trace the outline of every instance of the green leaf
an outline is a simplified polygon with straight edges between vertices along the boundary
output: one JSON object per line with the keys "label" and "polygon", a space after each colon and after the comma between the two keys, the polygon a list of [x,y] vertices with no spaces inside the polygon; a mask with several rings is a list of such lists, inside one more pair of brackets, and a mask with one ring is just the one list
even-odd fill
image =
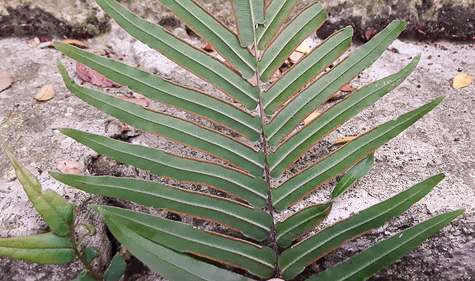
{"label": "green leaf", "polygon": [[106,196],[132,201],[147,206],[164,209],[183,214],[187,214],[197,218],[224,224],[229,227],[241,232],[246,236],[258,240],[263,240],[267,237],[271,227],[272,219],[269,214],[259,209],[252,208],[244,204],[219,197],[175,187],[167,186],[159,183],[126,178],[102,177],[92,177],[72,175],[56,173],[49,173],[52,177],[66,184],[85,191]]}
{"label": "green leaf", "polygon": [[254,109],[257,105],[258,96],[259,90],[242,79],[238,74],[221,62],[203,51],[191,46],[185,42],[180,40],[168,32],[163,27],[151,23],[138,17],[113,0],[97,0],[97,2],[104,10],[111,17],[123,28],[134,37],[166,56],[188,70],[212,84],[239,101],[247,105],[248,109]]}
{"label": "green leaf", "polygon": [[263,172],[264,160],[264,154],[261,152],[257,152],[252,148],[243,143],[238,142],[233,139],[219,133],[177,117],[158,112],[153,112],[142,107],[124,100],[82,87],[77,84],[68,77],[65,69],[60,67],[67,87],[73,93],[78,97],[100,110],[109,114],[137,128],[147,131],[152,131],[179,142],[215,155],[236,165],[244,170],[248,169],[251,174],[261,176]]}
{"label": "green leaf", "polygon": [[113,258],[109,266],[105,272],[103,277],[105,281],[119,281],[122,276],[125,272],[126,268],[125,258],[125,254],[121,253],[117,253]]}
{"label": "green leaf", "polygon": [[76,256],[72,248],[72,245],[69,237],[65,237],[59,236],[51,232],[52,233],[41,234],[23,237],[7,238],[0,238],[0,256],[4,256],[16,259],[43,264],[65,264],[74,260]]}
{"label": "green leaf", "polygon": [[96,233],[96,229],[93,225],[89,224],[80,224],[77,226],[82,226],[88,231],[87,236],[93,237]]}
{"label": "green leaf", "polygon": [[[260,138],[261,123],[259,119],[228,103],[205,93],[171,83],[157,76],[122,63],[107,59],[79,49],[68,44],[56,43],[53,45],[59,50],[70,57],[87,65],[115,82],[128,86],[131,90],[144,95],[151,99],[157,100],[195,114],[200,115],[228,128],[238,133],[246,136],[252,141],[256,141]],[[58,65],[66,84],[71,80],[62,66],[58,61]]]}
{"label": "green leaf", "polygon": [[153,242],[141,236],[120,224],[116,224],[111,221],[108,225],[109,229],[112,233],[127,249],[131,253],[144,263],[153,271],[159,274],[170,281],[207,281],[211,280],[234,281],[252,281],[247,278],[198,260],[186,254],[179,253],[168,248]]}
{"label": "green leaf", "polygon": [[285,1],[272,1],[267,8],[265,16],[266,22],[264,26],[259,26],[256,31],[257,35],[258,47],[259,50],[263,50],[268,44],[272,38],[276,35],[278,30],[284,23],[287,18],[290,14],[294,7],[297,2],[296,0],[289,0]]}
{"label": "green leaf", "polygon": [[259,63],[259,69],[261,76],[261,82],[268,82],[271,76],[291,53],[312,33],[325,21],[327,14],[320,3],[314,3],[303,11],[293,20],[285,28],[265,50],[262,59]]}
{"label": "green leaf", "polygon": [[352,42],[353,30],[350,26],[328,37],[322,44],[315,48],[306,56],[282,75],[263,95],[263,105],[267,114],[273,114],[277,107],[286,101],[290,97],[296,94],[298,90],[302,88],[306,84],[325,69],[348,49]]}
{"label": "green leaf", "polygon": [[270,145],[277,145],[281,138],[285,136],[302,121],[302,119],[316,108],[327,100],[342,87],[375,61],[405,28],[405,23],[402,21],[394,21],[361,48],[351,54],[329,72],[318,79],[297,96],[286,106],[277,115],[264,129],[267,137],[268,136]]}
{"label": "green leaf", "polygon": [[33,204],[35,208],[53,232],[60,236],[64,236],[68,235],[70,231],[70,227],[73,222],[73,215],[74,205],[68,203],[67,200],[55,192],[49,189],[43,192],[41,185],[38,181],[14,156],[9,150],[2,138],[3,149],[15,169],[16,175],[29,199]]}
{"label": "green leaf", "polygon": [[362,252],[346,261],[306,280],[311,281],[322,281],[329,280],[333,281],[346,280],[365,280],[372,276],[376,273],[390,265],[414,249],[428,238],[447,225],[453,220],[465,211],[463,209],[443,214],[442,214],[410,228],[383,241]]}
{"label": "green leaf", "polygon": [[303,271],[306,266],[322,257],[340,245],[381,226],[395,217],[401,214],[431,191],[434,186],[444,178],[443,173],[430,178],[391,198],[362,211],[358,214],[350,218],[333,225],[321,231],[315,235],[295,245],[289,249],[283,252],[279,259],[278,263],[285,279],[289,279],[293,278]]}
{"label": "green leaf", "polygon": [[288,206],[318,187],[323,183],[349,168],[355,163],[359,161],[375,150],[380,146],[384,144],[421,118],[442,101],[443,97],[439,97],[431,102],[420,107],[401,116],[395,120],[390,121],[359,137],[315,164],[306,169],[294,176],[272,191],[273,202],[276,210],[280,211],[284,210]]}
{"label": "green leaf", "polygon": [[98,281],[95,278],[90,275],[88,271],[85,270],[81,272],[77,278],[72,281]]}
{"label": "green leaf", "polygon": [[345,191],[352,185],[354,181],[361,178],[367,174],[371,169],[373,165],[374,161],[374,153],[370,153],[367,157],[362,160],[350,169],[345,175],[338,183],[332,193],[332,199],[334,199],[341,195]]}
{"label": "green leaf", "polygon": [[84,250],[83,255],[87,263],[89,264],[96,259],[99,255],[98,249],[95,247],[88,247]]}
{"label": "green leaf", "polygon": [[134,145],[101,136],[78,131],[71,129],[61,129],[61,132],[84,144],[98,152],[114,159],[120,162],[135,166],[140,169],[147,170],[156,175],[170,177],[177,180],[202,184],[213,187],[232,194],[260,208],[264,207],[267,190],[267,185],[265,181],[259,178],[250,177],[237,171],[213,164],[195,160],[185,159],[154,149],[137,145]]}
{"label": "green leaf", "polygon": [[372,83],[354,92],[346,99],[330,108],[311,123],[287,140],[277,148],[276,152],[270,154],[268,158],[272,176],[276,177],[280,175],[281,171],[292,164],[316,142],[325,136],[364,108],[372,104],[404,81],[408,75],[412,73],[420,59],[420,56],[416,56],[411,63],[397,73],[380,80]]}
{"label": "green leaf", "polygon": [[253,76],[256,63],[255,59],[247,49],[241,47],[238,37],[218,20],[193,1],[189,0],[162,0],[161,3],[175,12],[188,26],[192,27],[194,31],[202,36],[206,40],[212,44],[217,52],[221,54],[226,60],[242,74],[243,78],[248,79]]}
{"label": "green leaf", "polygon": [[246,48],[254,42],[254,25],[261,23],[263,23],[264,19],[263,14],[263,0],[232,0],[233,7],[235,15],[235,19],[237,23],[237,28],[241,45]]}
{"label": "green leaf", "polygon": [[279,247],[289,247],[293,240],[294,240],[311,230],[327,217],[331,210],[332,202],[318,205],[313,205],[302,210],[292,215],[292,216],[281,222],[276,223],[276,230]]}

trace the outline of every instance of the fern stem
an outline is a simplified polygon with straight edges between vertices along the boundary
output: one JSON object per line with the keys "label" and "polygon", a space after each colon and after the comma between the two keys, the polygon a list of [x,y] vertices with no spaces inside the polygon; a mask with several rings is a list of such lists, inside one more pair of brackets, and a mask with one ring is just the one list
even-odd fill
{"label": "fern stem", "polygon": [[[256,25],[254,19],[254,12],[252,8],[252,1],[250,0],[249,1],[251,9],[251,16],[253,29],[254,43],[254,55],[256,62],[256,67],[255,72],[257,84],[259,91],[258,101],[260,120],[261,118],[261,145],[265,156],[264,169],[264,176],[266,181],[268,185],[268,192],[267,196],[266,205],[268,211],[272,218],[272,222],[269,237],[270,242],[275,253],[278,255],[277,237],[274,219],[274,215],[275,211],[274,207],[272,203],[271,190],[270,171],[268,163],[268,152],[269,144],[264,132],[265,118],[265,114],[262,99],[262,82],[261,82],[258,64],[259,60],[259,54],[257,45],[258,45],[256,33]],[[274,277],[281,278],[281,273],[276,260],[274,267]]]}
{"label": "fern stem", "polygon": [[91,275],[95,280],[100,281],[104,281],[100,274],[95,271],[92,267],[86,260],[83,255],[82,255],[78,249],[79,246],[76,242],[75,228],[74,225],[69,226],[70,232],[69,237],[70,235],[70,237],[73,250],[77,257],[81,262],[84,266],[84,267]]}

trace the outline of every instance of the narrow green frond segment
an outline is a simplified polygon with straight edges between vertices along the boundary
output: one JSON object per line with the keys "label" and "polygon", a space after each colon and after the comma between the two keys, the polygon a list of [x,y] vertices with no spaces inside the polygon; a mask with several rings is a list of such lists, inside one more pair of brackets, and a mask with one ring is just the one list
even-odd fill
{"label": "narrow green frond segment", "polygon": [[397,73],[372,83],[354,92],[346,99],[330,108],[311,123],[290,138],[277,148],[276,152],[270,154],[268,159],[271,172],[271,176],[275,177],[279,176],[281,172],[293,163],[315,143],[366,107],[370,105],[399,85],[411,74],[419,62],[420,56],[416,56],[411,63]]}
{"label": "narrow green frond segment", "polygon": [[99,255],[98,249],[95,247],[87,247],[83,252],[83,256],[87,263],[89,264],[96,259]]}
{"label": "narrow green frond segment", "polygon": [[96,208],[103,216],[107,223],[112,222],[116,224],[121,224],[123,228],[127,228],[135,232],[139,235],[151,241],[162,245],[182,253],[190,253],[216,261],[248,270],[251,273],[263,278],[269,278],[273,273],[276,256],[273,250],[269,247],[252,244],[228,237],[223,236],[206,232],[202,229],[198,229],[190,225],[157,217],[150,215],[113,207],[100,206]]}
{"label": "narrow green frond segment", "polygon": [[331,210],[332,202],[329,203],[311,206],[300,211],[283,221],[277,223],[275,227],[276,229],[278,244],[281,247],[289,247],[293,240],[294,240],[311,230],[327,217]]}
{"label": "narrow green frond segment", "polygon": [[263,106],[264,104],[266,114],[273,114],[276,109],[290,97],[297,93],[297,91],[325,69],[330,64],[345,52],[350,46],[352,41],[353,31],[352,27],[348,27],[334,34],[317,47],[309,54],[297,64],[296,64],[269,88],[269,90],[263,94]]}
{"label": "narrow green frond segment", "polygon": [[156,149],[130,144],[94,134],[87,133],[71,129],[61,129],[61,132],[98,152],[114,159],[119,162],[125,163],[150,172],[159,176],[171,177],[177,180],[202,184],[216,188],[234,195],[248,201],[253,205],[261,208],[265,206],[265,201],[267,190],[267,185],[265,181],[259,178],[250,177],[239,172],[217,165],[178,157]]}
{"label": "narrow green frond segment", "polygon": [[320,78],[292,100],[286,107],[281,110],[273,121],[264,128],[269,140],[270,145],[277,145],[280,139],[292,131],[302,120],[308,114],[331,97],[337,91],[375,61],[405,28],[405,23],[402,21],[394,21],[365,45],[356,51],[352,53],[343,61],[336,66],[328,73]]}
{"label": "narrow green frond segment", "polygon": [[208,281],[212,280],[235,281],[252,281],[252,280],[229,271],[199,260],[189,255],[177,252],[154,242],[141,236],[123,225],[121,221],[118,222],[111,218],[107,223],[109,229],[117,240],[124,245],[126,249],[146,265],[153,271],[159,274],[170,281]]}
{"label": "narrow green frond segment", "polygon": [[263,0],[232,0],[233,6],[235,13],[239,36],[241,46],[246,47],[250,46],[254,41],[254,25],[264,23],[264,5]]}
{"label": "narrow green frond segment", "polygon": [[238,37],[229,30],[225,26],[192,0],[162,0],[161,3],[172,10],[191,28],[214,46],[217,51],[235,68],[241,73],[244,79],[248,79],[253,76],[256,63],[255,59],[246,48],[241,47]]}
{"label": "narrow green frond segment", "polygon": [[258,240],[264,240],[268,235],[272,221],[271,216],[262,210],[248,207],[233,201],[223,199],[218,197],[206,196],[206,194],[187,191],[183,189],[169,187],[159,183],[126,178],[104,177],[94,177],[71,175],[51,172],[51,176],[60,181],[66,184],[85,191],[97,194],[135,202],[147,206],[164,209],[183,214],[187,214],[198,218],[223,224],[236,230],[241,232],[246,236]]}
{"label": "narrow green frond segment", "polygon": [[4,150],[15,170],[17,178],[22,185],[25,192],[35,208],[43,218],[45,222],[51,229],[54,233],[60,236],[65,236],[69,234],[71,226],[73,222],[73,215],[74,205],[67,202],[67,200],[52,190],[49,189],[43,192],[41,185],[38,181],[15,157],[9,150],[4,141],[0,138]]}
{"label": "narrow green frond segment", "polygon": [[421,223],[395,235],[388,239],[380,242],[346,261],[331,268],[306,280],[310,281],[327,281],[360,280],[365,280],[392,264],[421,244],[428,238],[433,235],[452,221],[465,211],[461,209],[456,211],[451,212],[440,215]]}
{"label": "narrow green frond segment", "polygon": [[327,14],[320,3],[315,3],[307,8],[288,24],[285,28],[266,49],[261,61],[259,63],[259,70],[261,74],[261,82],[268,82],[271,76],[284,61],[301,43],[325,21]]}
{"label": "narrow green frond segment", "polygon": [[332,199],[336,198],[346,191],[356,180],[361,178],[367,174],[371,169],[373,165],[374,161],[374,153],[370,153],[367,157],[362,160],[350,169],[345,175],[338,183],[332,193]]}
{"label": "narrow green frond segment", "polygon": [[121,253],[117,253],[113,258],[109,266],[105,272],[103,277],[105,281],[119,281],[122,276],[125,272],[127,264],[126,265],[125,258],[125,254]]}
{"label": "narrow green frond segment", "polygon": [[[204,93],[170,83],[157,76],[122,63],[118,62],[98,56],[67,44],[59,43],[53,45],[59,50],[70,57],[85,64],[110,79],[116,82],[129,87],[133,91],[142,94],[151,99],[157,100],[207,118],[219,124],[221,124],[237,132],[246,136],[252,141],[257,141],[260,135],[261,125],[259,118],[254,117],[235,107],[223,101],[217,99]],[[58,66],[62,71],[63,67],[58,62]],[[60,72],[66,74],[65,70]]]}
{"label": "narrow green frond segment", "polygon": [[259,26],[256,31],[258,46],[258,50],[264,50],[267,45],[270,41],[276,34],[279,29],[284,23],[286,19],[290,14],[294,7],[297,1],[295,0],[289,0],[285,1],[272,1],[269,5],[266,10],[265,17],[266,18],[264,26]]}
{"label": "narrow green frond segment", "polygon": [[15,259],[44,264],[63,264],[68,263],[74,260],[75,256],[69,236],[67,237],[59,236],[51,232],[51,233],[42,234],[23,237],[7,238],[0,238],[0,256],[6,256]]}
{"label": "narrow green frond segment", "polygon": [[443,97],[439,97],[431,102],[401,116],[395,120],[390,121],[359,137],[312,166],[283,183],[282,185],[272,191],[272,196],[275,208],[279,211],[283,210],[319,186],[326,181],[334,177],[338,174],[346,170],[354,164],[362,159],[382,145],[384,144],[421,118],[442,101]]}
{"label": "narrow green frond segment", "polygon": [[242,47],[247,47],[253,43],[254,39],[254,30],[253,21],[252,13],[253,15],[251,4],[252,0],[232,0],[234,10],[236,19],[239,38]]}
{"label": "narrow green frond segment", "polygon": [[250,109],[254,109],[257,105],[259,90],[242,79],[238,74],[221,62],[202,51],[197,49],[178,39],[168,32],[163,27],[151,23],[135,15],[114,0],[97,0],[97,3],[123,28],[134,37],[166,56],[188,70],[212,84],[231,97],[244,104]]}
{"label": "narrow green frond segment", "polygon": [[141,130],[155,132],[166,137],[213,154],[238,166],[249,171],[252,175],[261,176],[263,172],[264,156],[263,152],[256,152],[252,148],[234,140],[233,138],[228,137],[181,119],[165,114],[148,110],[139,105],[92,90],[80,86],[73,81],[67,74],[66,70],[60,65],[59,67],[66,85],[68,89],[78,97],[100,110],[109,114]]}
{"label": "narrow green frond segment", "polygon": [[285,279],[289,279],[293,278],[303,271],[306,266],[322,257],[337,247],[371,230],[381,226],[395,217],[401,214],[431,191],[434,186],[444,178],[444,174],[439,174],[428,179],[391,198],[362,211],[348,219],[340,222],[323,230],[311,237],[283,252],[279,259],[278,263]]}

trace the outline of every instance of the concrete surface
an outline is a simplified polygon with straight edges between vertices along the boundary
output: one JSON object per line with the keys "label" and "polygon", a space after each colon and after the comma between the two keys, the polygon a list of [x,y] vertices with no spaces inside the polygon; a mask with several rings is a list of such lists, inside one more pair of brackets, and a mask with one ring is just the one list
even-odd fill
{"label": "concrete surface", "polygon": [[[472,45],[443,42],[427,43],[397,40],[370,69],[364,71],[351,85],[358,87],[395,72],[406,64],[418,53],[422,53],[422,59],[417,69],[402,85],[338,129],[302,158],[294,168],[294,172],[305,167],[322,155],[334,149],[331,145],[336,139],[348,135],[361,134],[377,125],[397,117],[443,94],[447,97],[439,106],[417,123],[376,152],[376,163],[371,172],[340,198],[329,218],[322,225],[328,225],[392,196],[426,178],[443,171],[447,177],[426,197],[401,216],[387,225],[331,254],[308,269],[305,274],[323,269],[368,246],[408,227],[445,211],[466,208],[466,213],[403,259],[377,275],[371,280],[470,280],[475,274],[475,217],[475,167],[473,143],[475,139],[474,126],[475,104],[474,85],[458,90],[451,89],[451,79],[459,73],[475,74],[475,52]],[[115,137],[122,134],[120,122],[96,110],[69,93],[66,89],[55,66],[55,61],[60,58],[73,77],[79,79],[74,70],[74,63],[54,49],[28,48],[26,40],[11,38],[0,40],[1,67],[17,78],[12,87],[0,93],[0,132],[22,163],[36,175],[45,188],[51,188],[81,207],[81,220],[98,225],[100,232],[90,243],[106,253],[97,266],[102,268],[112,256],[108,253],[115,244],[106,234],[102,222],[87,207],[91,202],[116,205],[128,203],[90,195],[58,183],[46,173],[55,170],[55,162],[59,160],[71,160],[83,162],[88,168],[85,174],[108,174],[128,176],[147,177],[146,173],[110,160],[95,157],[93,151],[60,134],[56,128],[67,127]],[[28,201],[14,175],[5,155],[0,153],[0,238],[44,232],[45,226]],[[112,57],[180,82],[186,81],[188,85],[218,94],[211,86],[205,84],[170,61],[119,30],[114,30],[107,40]],[[0,280],[71,280],[81,269],[77,263],[70,266],[46,266],[0,259]],[[133,131],[126,132],[129,141],[173,151],[183,151],[182,146],[151,135]],[[127,280],[162,280],[156,275],[150,273],[136,261],[132,260]],[[295,211],[307,205],[325,200],[330,192],[329,186],[323,186],[290,210]],[[45,83],[52,83],[57,95],[50,101],[43,103],[36,102],[33,98]],[[93,49],[103,49],[102,39],[89,42]],[[128,93],[127,88],[109,89],[109,93]],[[193,220],[193,224],[207,228],[216,226]],[[204,43],[194,38],[184,38],[199,46]],[[172,113],[187,117],[183,112],[168,110]],[[170,215],[163,212],[156,213],[165,216]]]}
{"label": "concrete surface", "polygon": [[[346,25],[352,25],[355,29],[355,38],[366,41],[369,34],[379,31],[392,20],[397,19],[405,20],[408,24],[408,29],[402,36],[417,38],[434,39],[475,40],[475,2],[471,0],[375,0],[371,1],[357,0],[353,1],[341,0],[322,0],[321,2],[329,13],[329,19],[319,32],[321,36],[326,37],[334,31]],[[0,36],[61,36],[77,38],[90,38],[106,32],[110,26],[109,18],[105,16],[94,0],[53,0],[45,1],[23,0],[1,0],[0,5]],[[148,20],[165,25],[179,25],[178,21],[169,10],[163,7],[159,0],[141,1],[122,0],[121,3],[140,16]],[[227,24],[234,25],[234,18],[230,0],[196,0],[217,17]],[[298,0],[297,11],[315,0]]]}

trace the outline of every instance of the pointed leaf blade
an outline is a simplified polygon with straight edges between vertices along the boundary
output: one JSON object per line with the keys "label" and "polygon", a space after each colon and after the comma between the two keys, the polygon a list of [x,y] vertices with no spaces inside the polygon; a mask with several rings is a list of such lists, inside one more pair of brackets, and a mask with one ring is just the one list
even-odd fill
{"label": "pointed leaf blade", "polygon": [[121,253],[117,253],[113,258],[109,266],[105,272],[104,271],[104,276],[103,276],[105,281],[119,281],[122,276],[125,272],[126,271],[125,254]]}
{"label": "pointed leaf blade", "polygon": [[273,273],[276,256],[271,248],[265,247],[224,236],[221,234],[213,234],[186,224],[157,217],[146,214],[113,207],[99,206],[97,209],[108,223],[119,224],[145,238],[179,252],[186,253],[190,253],[216,261],[248,270],[252,274],[265,278],[270,277]]}
{"label": "pointed leaf blade", "polygon": [[259,26],[256,31],[257,35],[258,47],[259,50],[264,50],[267,45],[270,41],[276,34],[278,30],[283,24],[295,6],[297,0],[289,0],[285,1],[272,1],[267,8],[265,17],[266,19],[266,24],[263,26]]}
{"label": "pointed leaf blade", "polygon": [[69,234],[71,225],[73,221],[73,215],[74,205],[68,203],[67,200],[52,190],[47,190],[43,192],[41,185],[38,181],[14,156],[9,150],[5,143],[2,139],[3,148],[14,168],[18,179],[22,185],[25,192],[37,211],[38,211],[50,228],[59,236],[65,236]]}
{"label": "pointed leaf blade", "polygon": [[398,260],[418,246],[428,238],[433,235],[463,213],[463,209],[440,215],[414,226],[379,243],[351,258],[346,261],[306,280],[311,281],[322,281],[329,280],[333,281],[358,279],[359,280],[365,280]]}
{"label": "pointed leaf blade", "polygon": [[281,171],[287,168],[291,165],[316,142],[335,129],[351,117],[354,116],[364,108],[372,104],[403,82],[413,71],[419,62],[420,56],[417,56],[404,68],[397,73],[372,83],[351,94],[348,98],[337,104],[325,112],[303,129],[294,135],[279,146],[276,152],[269,155],[269,164],[272,176],[276,177],[280,175]]}
{"label": "pointed leaf blade", "polygon": [[170,280],[182,281],[180,280],[195,281],[222,280],[225,281],[252,281],[247,278],[198,260],[185,254],[179,253],[161,245],[153,242],[139,235],[121,224],[116,224],[110,220],[108,227],[115,237],[135,256],[147,265],[153,271]]}
{"label": "pointed leaf blade", "polygon": [[278,243],[279,247],[289,247],[293,240],[294,240],[306,233],[312,229],[327,217],[331,210],[332,202],[329,203],[311,206],[302,210],[283,221],[276,224],[276,228]]}
{"label": "pointed leaf blade", "polygon": [[354,181],[361,178],[367,174],[371,169],[373,165],[374,161],[374,153],[370,153],[367,157],[362,160],[350,169],[345,175],[338,183],[332,193],[332,199],[335,199],[348,189],[352,185]]}
{"label": "pointed leaf blade", "polygon": [[70,239],[69,237],[65,237],[59,236],[51,232],[52,233],[41,234],[23,237],[7,238],[0,238],[0,256],[4,256],[16,259],[43,264],[63,264],[68,263],[74,260],[75,256]]}
{"label": "pointed leaf blade", "polygon": [[444,178],[444,174],[439,174],[428,179],[391,198],[362,211],[358,214],[350,218],[333,225],[321,231],[315,235],[297,244],[284,252],[279,258],[279,268],[282,270],[284,278],[289,279],[294,277],[304,270],[305,266],[317,260],[333,249],[344,243],[353,239],[371,230],[379,227],[402,213],[432,190],[432,188]]}
{"label": "pointed leaf blade", "polygon": [[97,3],[123,28],[134,37],[166,56],[188,70],[212,84],[233,98],[242,103],[247,105],[248,109],[253,109],[257,106],[258,94],[258,88],[251,85],[242,79],[238,74],[221,62],[202,51],[178,39],[168,32],[162,27],[151,23],[135,15],[114,0],[97,0]]}
{"label": "pointed leaf blade", "polygon": [[87,263],[89,264],[96,259],[99,255],[98,249],[95,247],[88,247],[84,250],[83,255]]}
{"label": "pointed leaf blade", "polygon": [[[53,45],[59,50],[70,57],[87,65],[113,81],[129,87],[133,91],[142,94],[147,97],[182,109],[207,118],[241,134],[245,135],[252,141],[259,140],[261,123],[259,119],[228,103],[202,92],[170,83],[157,76],[122,63],[101,57],[66,44],[56,43]],[[58,61],[58,67],[63,75],[65,81],[70,80],[66,77],[67,72],[62,70],[63,68]]]}
{"label": "pointed leaf blade", "polygon": [[191,0],[162,0],[161,3],[175,12],[188,26],[192,27],[195,32],[199,34],[215,47],[215,49],[234,67],[241,73],[244,79],[248,79],[253,76],[256,63],[255,59],[247,49],[240,46],[239,38],[234,34],[215,18],[195,2]]}
{"label": "pointed leaf blade", "polygon": [[73,81],[67,74],[65,69],[60,66],[61,71],[66,85],[70,91],[83,100],[95,107],[133,126],[146,131],[152,131],[174,140],[195,148],[211,153],[228,161],[243,169],[249,169],[249,172],[254,175],[262,175],[264,163],[264,156],[262,152],[256,152],[250,147],[233,139],[206,128],[191,123],[183,119],[180,119],[163,113],[155,112],[146,109],[141,106],[95,91],[80,86]]}
{"label": "pointed leaf blade", "polygon": [[297,93],[299,89],[303,87],[317,75],[326,69],[325,68],[345,52],[350,46],[352,41],[353,31],[352,27],[348,27],[327,38],[324,42],[314,49],[306,56],[281,76],[263,95],[263,103],[266,114],[273,114],[276,109],[289,98]]}
{"label": "pointed leaf blade", "polygon": [[252,204],[261,208],[265,206],[265,201],[267,189],[266,182],[259,178],[254,178],[233,170],[220,166],[194,160],[180,158],[155,149],[130,144],[108,138],[71,129],[60,129],[61,132],[84,144],[98,152],[114,159],[117,161],[131,165],[144,170],[148,170],[152,173],[161,176],[171,177],[177,180],[202,184],[216,188],[234,195],[248,201]]}
{"label": "pointed leaf blade", "polygon": [[300,44],[304,39],[321,26],[327,17],[327,14],[320,3],[314,3],[303,11],[291,22],[285,28],[265,50],[262,59],[259,63],[259,69],[261,76],[261,82],[268,82],[271,76],[284,61]]}
{"label": "pointed leaf blade", "polygon": [[253,25],[257,23],[253,17],[253,13],[258,11],[256,10],[252,11],[254,4],[258,2],[263,2],[258,0],[257,1],[249,0],[232,0],[233,7],[235,15],[235,19],[237,23],[237,28],[240,42],[242,47],[247,47],[253,43],[254,39],[254,27]]}
{"label": "pointed leaf blade", "polygon": [[270,145],[277,145],[281,139],[289,133],[312,111],[327,100],[337,91],[375,61],[398,36],[405,28],[405,23],[402,21],[394,21],[361,48],[354,52],[325,75],[321,77],[308,87],[283,108],[273,120],[265,128],[265,132],[269,139]]}
{"label": "pointed leaf blade", "polygon": [[301,172],[285,182],[280,186],[272,191],[272,196],[275,208],[279,211],[284,209],[319,186],[324,182],[334,177],[365,157],[376,149],[396,136],[401,132],[421,118],[442,101],[443,97],[439,97],[431,102],[420,107],[401,116],[395,120],[390,121],[359,137],[312,166]]}
{"label": "pointed leaf blade", "polygon": [[262,240],[266,238],[270,230],[272,219],[269,214],[259,209],[252,208],[237,202],[199,192],[194,192],[179,188],[167,186],[159,183],[125,178],[103,177],[94,177],[80,176],[56,173],[50,173],[54,178],[66,184],[85,191],[93,193],[125,200],[129,200],[143,205],[158,208],[163,208],[170,211],[198,218],[223,224],[242,233],[248,237],[252,237],[258,240]]}

